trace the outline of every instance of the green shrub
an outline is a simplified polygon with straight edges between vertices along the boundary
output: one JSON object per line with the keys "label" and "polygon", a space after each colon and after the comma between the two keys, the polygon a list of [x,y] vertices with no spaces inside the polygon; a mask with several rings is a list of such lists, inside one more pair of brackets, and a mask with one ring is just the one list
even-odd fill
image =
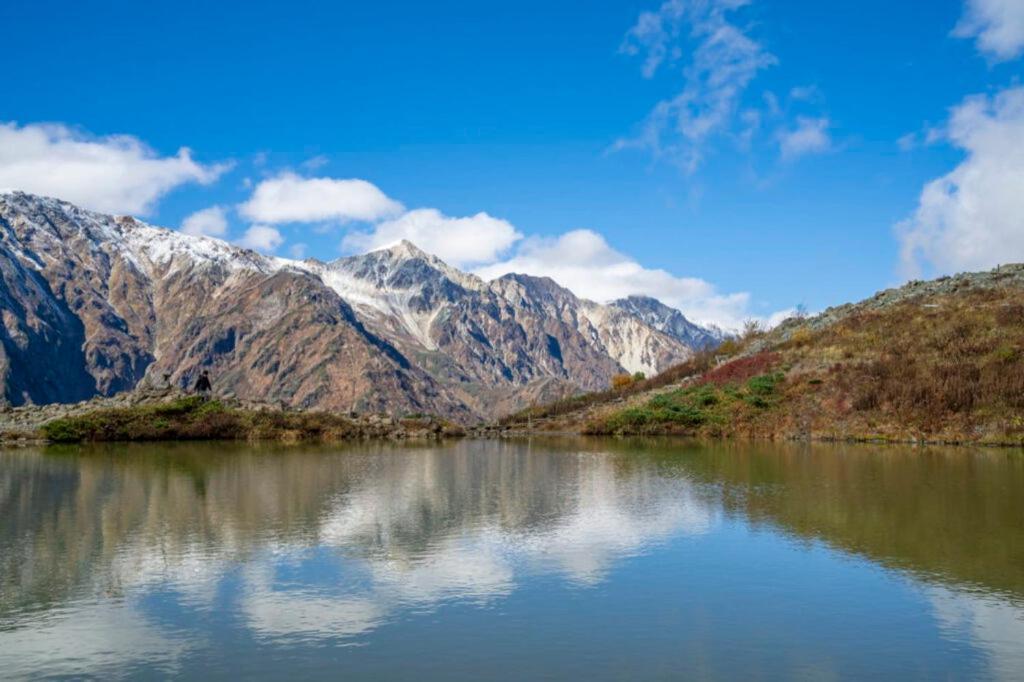
{"label": "green shrub", "polygon": [[657,409],[665,409],[675,404],[681,395],[681,391],[675,391],[673,392],[660,394],[652,398],[646,403],[647,407]]}
{"label": "green shrub", "polygon": [[998,362],[1007,363],[1013,362],[1018,357],[1018,352],[1016,348],[1006,345],[1002,345],[995,350],[995,358]]}
{"label": "green shrub", "polygon": [[748,395],[743,398],[747,403],[754,407],[762,409],[770,406],[771,404],[763,395]]}
{"label": "green shrub", "polygon": [[642,407],[626,408],[617,416],[615,421],[617,426],[642,426],[654,421],[654,413],[651,411]]}
{"label": "green shrub", "polygon": [[41,431],[46,439],[55,443],[75,443],[80,442],[85,439],[86,435],[90,430],[84,420],[75,418],[62,418],[48,422],[41,427]]}
{"label": "green shrub", "polygon": [[168,416],[179,415],[193,412],[206,406],[216,403],[216,401],[208,401],[201,396],[186,396],[169,402],[138,408],[137,412],[148,412],[155,415],[164,415]]}
{"label": "green shrub", "polygon": [[665,415],[663,421],[681,424],[688,426],[698,426],[706,422],[708,419],[707,415],[698,407],[691,405],[681,404],[683,405],[676,405],[665,411]]}
{"label": "green shrub", "polygon": [[746,385],[747,391],[754,396],[769,396],[773,394],[777,386],[784,378],[784,374],[780,372],[771,373],[753,377],[749,379]]}
{"label": "green shrub", "polygon": [[693,392],[692,399],[695,404],[704,407],[709,407],[719,403],[720,399],[717,393],[713,387],[708,385],[697,387]]}

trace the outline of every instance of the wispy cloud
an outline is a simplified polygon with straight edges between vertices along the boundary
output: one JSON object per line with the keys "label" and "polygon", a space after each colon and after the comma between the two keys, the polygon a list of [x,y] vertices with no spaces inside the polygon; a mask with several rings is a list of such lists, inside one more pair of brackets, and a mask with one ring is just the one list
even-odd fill
{"label": "wispy cloud", "polygon": [[813,101],[818,99],[821,97],[821,93],[817,86],[811,85],[809,86],[798,86],[791,88],[789,95],[792,100],[799,101]]}
{"label": "wispy cloud", "polygon": [[901,151],[906,152],[913,150],[919,145],[918,139],[918,135],[916,132],[913,132],[902,135],[896,142],[897,146]]}
{"label": "wispy cloud", "polygon": [[644,12],[627,34],[621,50],[627,54],[644,56],[642,72],[645,77],[652,78],[665,63],[682,64],[683,88],[676,95],[657,104],[642,124],[638,136],[617,141],[615,149],[635,147],[646,148],[659,156],[670,158],[688,172],[694,172],[703,160],[709,140],[731,129],[744,91],[760,71],[777,63],[777,59],[729,18],[731,13],[747,4],[749,0],[667,0],[655,12]]}
{"label": "wispy cloud", "polygon": [[791,128],[785,128],[779,131],[778,137],[782,159],[791,160],[804,155],[827,152],[831,147],[832,142],[829,132],[830,120],[825,118],[798,117],[795,126]]}

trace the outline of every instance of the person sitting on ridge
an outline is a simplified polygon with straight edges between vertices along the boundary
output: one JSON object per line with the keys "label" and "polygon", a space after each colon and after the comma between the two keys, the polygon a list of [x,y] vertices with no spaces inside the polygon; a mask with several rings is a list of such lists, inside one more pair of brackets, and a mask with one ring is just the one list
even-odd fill
{"label": "person sitting on ridge", "polygon": [[203,370],[201,373],[194,386],[194,392],[201,395],[208,396],[212,390],[212,385],[209,378],[209,374],[207,370]]}

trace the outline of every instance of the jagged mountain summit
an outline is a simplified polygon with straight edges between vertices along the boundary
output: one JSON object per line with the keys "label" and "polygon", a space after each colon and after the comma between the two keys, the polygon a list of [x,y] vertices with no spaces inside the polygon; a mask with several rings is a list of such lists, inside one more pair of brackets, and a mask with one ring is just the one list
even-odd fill
{"label": "jagged mountain summit", "polygon": [[729,336],[726,332],[715,326],[701,326],[690,321],[678,310],[668,306],[656,299],[648,296],[633,295],[610,303],[611,307],[617,308],[636,317],[649,326],[672,337],[693,349],[702,349],[717,346]]}
{"label": "jagged mountain summit", "polygon": [[515,274],[488,282],[456,269],[406,241],[387,249],[328,262],[267,257],[211,238],[189,236],[132,219],[91,212],[62,201],[17,192],[0,195],[0,382],[5,400],[13,404],[75,401],[165,381],[185,387],[201,369],[210,369],[221,392],[298,407],[438,413],[464,421],[485,418],[566,393],[605,387],[613,375],[623,371],[652,373],[683,360],[715,336],[665,307],[686,323],[689,334],[620,305],[603,305],[580,299],[550,279]]}

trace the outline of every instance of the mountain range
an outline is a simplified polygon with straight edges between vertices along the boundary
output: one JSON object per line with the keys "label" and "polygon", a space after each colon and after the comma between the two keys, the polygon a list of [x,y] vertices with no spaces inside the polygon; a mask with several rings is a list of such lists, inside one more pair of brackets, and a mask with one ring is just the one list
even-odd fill
{"label": "mountain range", "polygon": [[461,271],[405,241],[386,249],[327,262],[270,257],[218,240],[151,226],[130,217],[99,214],[56,199],[15,192],[0,194],[0,382],[7,404],[70,402],[166,382],[186,388],[204,368],[209,370],[219,393],[291,407],[406,413],[431,412],[463,421],[481,420],[569,393],[606,387],[613,375],[624,372],[653,374],[723,340],[722,331],[693,324],[681,313],[651,298],[634,296],[604,305],[580,298],[550,279],[513,273],[488,281]]}

